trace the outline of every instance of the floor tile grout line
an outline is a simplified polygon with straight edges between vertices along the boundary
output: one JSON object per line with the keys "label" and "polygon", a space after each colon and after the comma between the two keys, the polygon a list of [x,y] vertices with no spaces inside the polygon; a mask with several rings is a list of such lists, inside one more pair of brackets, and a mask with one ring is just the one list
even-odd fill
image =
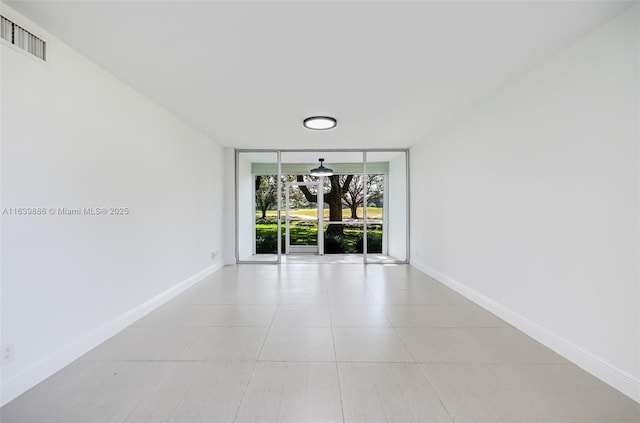
{"label": "floor tile grout line", "polygon": [[[426,375],[419,362],[418,362],[406,343],[405,341],[397,330],[395,326],[394,327],[392,323],[392,328],[408,352],[411,357],[414,361],[414,363],[418,368],[423,378],[427,383],[453,423],[455,420],[449,410],[446,406],[438,393]],[[389,319],[387,315],[387,319],[391,322]]]}
{"label": "floor tile grout line", "polygon": [[343,423],[345,422],[344,405],[341,385],[340,380],[340,374],[337,357],[337,353],[335,345],[335,336],[334,332],[333,319],[331,309],[329,305],[329,315],[330,319],[332,340],[334,353],[335,362],[336,378],[338,386],[338,391],[340,402],[341,414]]}
{"label": "floor tile grout line", "polygon": [[442,406],[449,416],[452,422],[456,423],[456,420],[449,409],[446,405],[433,384],[429,378],[428,375],[422,366],[420,364],[422,363],[416,363],[420,372],[422,375],[424,379],[431,388],[438,399],[438,400]]}
{"label": "floor tile grout line", "polygon": [[[162,369],[166,366],[173,367],[170,363],[175,363],[178,367],[183,365],[177,363],[195,363],[187,364],[188,368],[193,365],[197,366],[202,365],[197,363],[209,363],[214,366],[218,365],[223,366],[239,365],[243,368],[242,377],[237,384],[237,390],[233,401],[226,410],[234,421],[241,420],[248,407],[252,406],[255,395],[260,393],[253,388],[262,373],[256,370],[263,363],[287,363],[292,366],[296,364],[304,368],[306,363],[324,363],[323,369],[336,368],[337,374],[338,393],[340,396],[343,420],[345,420],[345,414],[350,414],[350,409],[345,411],[341,389],[345,389],[346,406],[351,406],[350,399],[349,379],[344,369],[347,364],[354,365],[368,363],[380,365],[399,364],[408,365],[412,362],[367,361],[353,360],[338,360],[337,356],[334,331],[338,329],[341,335],[340,329],[349,327],[334,326],[334,320],[340,316],[333,317],[333,307],[346,306],[347,309],[353,305],[333,304],[329,303],[330,321],[334,351],[334,366],[328,365],[331,361],[312,360],[308,361],[302,360],[259,360],[260,351],[257,358],[251,359],[252,355],[243,360],[234,360],[235,355],[222,359],[208,360],[202,357],[193,359],[175,360],[163,358],[158,360],[132,359],[82,360],[78,360],[82,365],[78,371],[82,371],[84,365],[93,366],[97,364],[106,368],[115,367],[122,365],[129,366],[133,368],[144,368],[146,363],[161,363],[157,366]],[[411,334],[413,329],[418,336],[422,330],[427,331],[433,329],[469,329],[480,332],[486,329],[488,334],[491,329],[505,329],[501,326],[447,326],[401,326],[391,325],[397,335],[408,350],[410,359],[418,365],[421,376],[427,379],[423,386],[430,386],[451,418],[451,414],[443,403],[442,398],[444,398],[454,412],[458,412],[456,401],[448,396],[448,390],[439,379],[440,371],[447,378],[451,368],[458,366],[464,370],[465,366],[490,369],[494,367],[511,366],[521,366],[529,368],[534,373],[544,370],[545,372],[554,373],[558,370],[570,367],[577,367],[573,363],[563,360],[563,362],[545,362],[543,356],[534,356],[530,359],[510,356],[512,360],[494,359],[490,361],[478,362],[476,356],[464,357],[467,361],[447,362],[450,357],[446,355],[441,357],[439,361],[430,361],[426,360],[418,361],[413,356],[412,351],[406,346],[411,344],[416,356],[420,357],[420,350],[415,348]],[[260,326],[240,326],[230,325],[218,326],[214,325],[191,327],[194,331],[204,328],[220,328],[224,327],[230,330],[239,330],[243,327],[260,328],[260,335],[265,336],[260,347],[261,352],[266,344],[269,332],[274,326],[276,314],[284,304],[283,295],[287,290],[280,290],[280,299],[278,304],[260,304],[255,306],[264,306],[274,310],[269,324]],[[392,314],[391,311],[396,307],[387,307],[379,304],[374,305],[381,308],[385,317],[389,320],[387,316]],[[204,307],[213,307],[221,305],[232,307],[241,307],[247,304],[239,303],[225,304],[205,304]],[[352,326],[353,331],[380,328],[379,326]],[[442,304],[395,304],[391,306],[421,306],[440,305]],[[242,282],[256,276],[248,275],[240,275],[235,277]],[[126,405],[122,405],[119,410],[126,413],[129,406],[136,401],[132,401]],[[157,354],[162,357],[178,357],[180,354]],[[171,407],[165,407],[167,415],[171,415]],[[358,289],[357,293],[370,292],[365,289]],[[253,350],[255,355],[258,346],[254,343]],[[138,413],[137,408],[133,408],[135,417]],[[341,381],[340,374],[341,369],[344,376]],[[360,304],[364,306],[375,306],[372,304]],[[273,367],[288,367],[281,364]],[[271,294],[265,292],[264,296],[267,297]],[[302,355],[306,358],[312,357],[309,355]],[[416,299],[410,297],[409,302]],[[372,319],[367,318],[362,320],[369,321]],[[252,387],[252,391],[248,391],[248,387]],[[435,390],[436,385],[441,391]],[[415,366],[405,366],[410,369]],[[335,386],[332,390],[335,396]],[[145,354],[138,354],[144,358]],[[124,352],[128,349],[125,345]],[[326,291],[328,295],[333,293]],[[145,355],[153,356],[153,353]],[[129,354],[130,357],[137,354]],[[433,404],[437,407],[434,399]],[[209,295],[216,295],[214,292]],[[226,295],[235,295],[231,293]],[[203,329],[205,332],[209,329]],[[144,353],[146,350],[140,350]],[[89,372],[84,370],[85,374]],[[516,361],[512,361],[515,357]]]}
{"label": "floor tile grout line", "polygon": [[513,365],[528,366],[549,366],[572,367],[577,366],[570,362],[565,363],[549,362],[536,362],[532,361],[522,362],[515,361],[511,362],[477,361],[457,361],[453,362],[443,361],[426,361],[422,360],[416,361],[372,360],[294,360],[290,359],[284,360],[269,359],[247,360],[234,360],[226,359],[222,360],[208,359],[195,359],[191,360],[183,359],[160,359],[156,360],[144,359],[116,359],[112,360],[84,360],[79,363],[184,363],[249,363],[262,362],[267,363],[271,362],[284,363],[358,363],[381,364],[385,363],[396,364],[431,364],[455,366],[460,365],[495,366],[509,366]]}
{"label": "floor tile grout line", "polygon": [[240,400],[233,419],[233,423],[237,421],[241,408],[244,402],[250,385],[254,378],[258,365],[261,361],[259,359],[262,352],[267,339],[271,330],[271,328],[278,312],[283,295],[281,295],[277,306],[267,330],[260,348],[256,357],[251,375],[248,380],[245,387],[241,400]]}

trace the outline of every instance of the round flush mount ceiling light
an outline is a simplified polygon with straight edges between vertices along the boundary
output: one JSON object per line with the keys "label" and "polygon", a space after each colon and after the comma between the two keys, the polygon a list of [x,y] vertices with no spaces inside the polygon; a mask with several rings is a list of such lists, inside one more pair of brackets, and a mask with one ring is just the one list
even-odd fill
{"label": "round flush mount ceiling light", "polygon": [[336,119],[331,117],[325,116],[312,116],[304,119],[303,123],[304,127],[314,130],[326,130],[334,128],[337,124]]}

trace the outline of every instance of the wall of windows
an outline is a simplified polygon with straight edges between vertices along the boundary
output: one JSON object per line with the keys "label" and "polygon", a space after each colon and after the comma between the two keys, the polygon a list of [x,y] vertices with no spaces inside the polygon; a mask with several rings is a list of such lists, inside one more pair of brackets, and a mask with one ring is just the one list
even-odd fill
{"label": "wall of windows", "polygon": [[[260,151],[236,150],[236,261],[240,263],[279,263],[295,257],[296,262],[317,261],[320,257],[324,262],[375,263],[389,263],[408,262],[408,152],[404,150],[346,151]],[[324,159],[322,165],[332,170],[332,175],[313,176],[311,170],[320,166],[320,159]]]}

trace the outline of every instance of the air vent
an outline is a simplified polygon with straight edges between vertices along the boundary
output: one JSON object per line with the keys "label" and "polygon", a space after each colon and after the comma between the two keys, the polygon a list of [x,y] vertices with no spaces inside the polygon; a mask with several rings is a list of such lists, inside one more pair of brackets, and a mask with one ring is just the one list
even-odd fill
{"label": "air vent", "polygon": [[0,32],[1,38],[18,47],[39,58],[44,61],[46,58],[46,42],[26,30],[3,16],[1,16],[1,23]]}

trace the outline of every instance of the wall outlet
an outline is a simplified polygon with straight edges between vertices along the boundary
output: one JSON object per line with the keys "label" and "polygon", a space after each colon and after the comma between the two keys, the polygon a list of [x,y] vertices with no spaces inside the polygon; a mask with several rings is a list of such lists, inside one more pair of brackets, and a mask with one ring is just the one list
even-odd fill
{"label": "wall outlet", "polygon": [[1,346],[1,358],[2,364],[6,363],[13,360],[14,356],[14,348],[12,343],[6,343]]}

